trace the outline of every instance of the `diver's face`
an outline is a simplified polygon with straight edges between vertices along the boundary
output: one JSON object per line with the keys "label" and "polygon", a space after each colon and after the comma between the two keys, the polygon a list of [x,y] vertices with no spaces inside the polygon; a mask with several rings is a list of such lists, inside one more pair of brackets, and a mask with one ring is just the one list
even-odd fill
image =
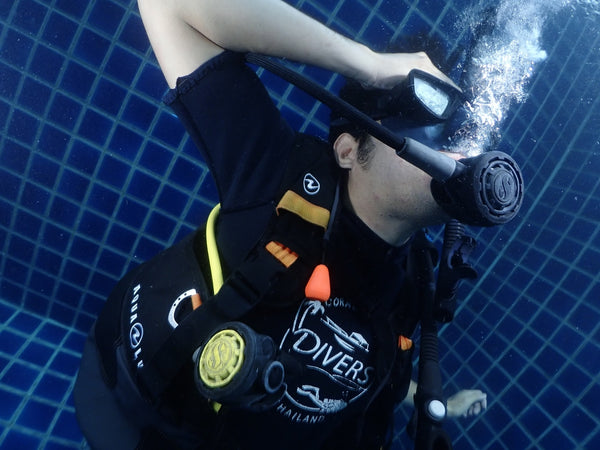
{"label": "diver's face", "polygon": [[373,193],[380,202],[382,209],[389,217],[411,221],[418,227],[429,226],[447,219],[432,197],[430,188],[431,176],[399,157],[393,149],[380,141],[373,139],[374,146],[369,163],[363,170],[362,178],[367,179]]}
{"label": "diver's face", "polygon": [[[371,137],[373,147],[368,162],[364,164],[358,161],[358,143],[351,135],[346,134],[339,137],[334,146],[338,163],[343,168],[348,169],[348,194],[351,204],[358,216],[382,237],[391,243],[400,243],[419,228],[444,222],[449,219],[434,200],[430,190],[431,176],[397,156],[392,148]],[[401,231],[394,237],[394,230]]]}

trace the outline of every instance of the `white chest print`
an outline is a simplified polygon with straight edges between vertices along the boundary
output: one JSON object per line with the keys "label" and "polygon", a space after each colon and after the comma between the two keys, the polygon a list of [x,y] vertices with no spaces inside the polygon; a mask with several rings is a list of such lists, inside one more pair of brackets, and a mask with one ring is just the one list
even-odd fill
{"label": "white chest print", "polygon": [[332,414],[340,411],[363,395],[370,386],[375,369],[369,366],[369,344],[360,332],[346,330],[328,316],[327,311],[347,309],[343,307],[334,307],[330,300],[327,310],[320,301],[304,301],[297,312],[292,327],[288,329],[279,348],[288,352],[305,366],[306,370],[302,379],[288,381],[286,394],[277,408],[280,413],[294,421],[317,423],[325,419],[325,415]]}

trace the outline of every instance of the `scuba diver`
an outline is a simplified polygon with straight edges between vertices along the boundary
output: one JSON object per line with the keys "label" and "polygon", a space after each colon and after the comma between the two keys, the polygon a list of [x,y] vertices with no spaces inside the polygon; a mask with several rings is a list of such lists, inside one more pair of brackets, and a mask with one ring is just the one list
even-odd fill
{"label": "scuba diver", "polygon": [[[174,109],[207,163],[217,185],[220,203],[202,228],[127,274],[114,288],[89,335],[74,391],[77,418],[91,448],[342,449],[375,449],[391,447],[394,407],[404,400],[410,403],[419,387],[411,379],[413,346],[411,337],[419,321],[419,309],[410,280],[410,251],[414,234],[424,227],[448,222],[452,210],[439,199],[450,195],[438,186],[435,199],[431,176],[398,156],[399,152],[334,112],[329,143],[291,130],[253,70],[245,62],[245,52],[255,52],[318,66],[357,80],[344,93],[352,103],[387,95],[396,85],[404,88],[392,101],[419,90],[447,89],[449,97],[460,92],[424,53],[379,53],[339,35],[280,0],[196,0],[138,0],[140,12],[157,59],[171,89],[164,101]],[[391,110],[379,100],[368,114],[398,132],[418,140],[429,133],[430,120],[403,100]],[[446,417],[474,415],[486,408],[486,394],[469,389],[447,399]],[[453,168],[460,156],[443,157]],[[432,114],[443,121],[445,108]]]}

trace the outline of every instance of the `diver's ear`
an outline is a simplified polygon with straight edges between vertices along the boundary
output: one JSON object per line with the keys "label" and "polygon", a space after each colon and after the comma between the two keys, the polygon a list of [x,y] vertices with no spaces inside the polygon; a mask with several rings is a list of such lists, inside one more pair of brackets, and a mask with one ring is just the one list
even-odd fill
{"label": "diver's ear", "polygon": [[356,162],[359,143],[350,133],[343,133],[338,136],[333,145],[335,157],[338,164],[342,169],[352,169]]}

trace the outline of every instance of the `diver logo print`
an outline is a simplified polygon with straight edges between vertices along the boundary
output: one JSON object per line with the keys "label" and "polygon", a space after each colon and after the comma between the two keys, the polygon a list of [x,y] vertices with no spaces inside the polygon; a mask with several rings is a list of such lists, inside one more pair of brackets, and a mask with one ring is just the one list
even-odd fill
{"label": "diver logo print", "polygon": [[132,349],[134,349],[138,347],[142,341],[144,332],[143,330],[143,326],[138,322],[134,324],[133,325],[130,330],[130,344]]}
{"label": "diver logo print", "polygon": [[360,332],[349,332],[342,328],[328,315],[322,302],[306,300],[299,308],[292,327],[285,333],[280,346],[282,350],[286,351],[307,368],[301,380],[286,380],[287,386],[286,393],[275,409],[283,416],[294,422],[319,423],[325,420],[326,416],[340,411],[359,398],[368,390],[371,385],[375,369],[369,365],[369,344]]}
{"label": "diver logo print", "polygon": [[320,184],[318,180],[310,173],[306,173],[303,180],[303,184],[305,192],[310,195],[314,195],[318,193],[320,190]]}

